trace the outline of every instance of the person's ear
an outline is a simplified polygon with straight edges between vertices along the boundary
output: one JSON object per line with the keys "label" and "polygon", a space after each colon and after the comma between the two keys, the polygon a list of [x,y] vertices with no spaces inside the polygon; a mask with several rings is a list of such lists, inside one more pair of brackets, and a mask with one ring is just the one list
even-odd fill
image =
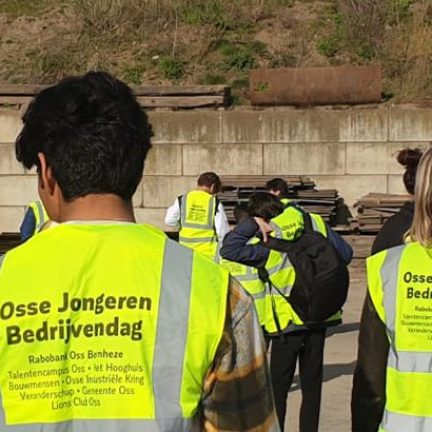
{"label": "person's ear", "polygon": [[210,187],[210,193],[213,194],[215,193],[215,186],[213,183]]}
{"label": "person's ear", "polygon": [[46,156],[42,153],[38,153],[39,165],[39,171],[38,175],[39,181],[39,187],[45,191],[45,193],[52,196],[54,194],[57,183],[53,175],[52,169],[47,163]]}

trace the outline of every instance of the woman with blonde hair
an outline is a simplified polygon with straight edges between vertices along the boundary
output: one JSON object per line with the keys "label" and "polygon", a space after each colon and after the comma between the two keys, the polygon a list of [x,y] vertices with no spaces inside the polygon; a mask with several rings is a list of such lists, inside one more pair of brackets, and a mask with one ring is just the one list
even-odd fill
{"label": "woman with blonde hair", "polygon": [[383,251],[367,259],[368,292],[362,316],[360,328],[358,361],[354,377],[352,400],[352,432],[428,432],[432,430],[432,230],[432,147],[423,154],[418,166],[414,195],[414,219],[406,237],[406,243]]}

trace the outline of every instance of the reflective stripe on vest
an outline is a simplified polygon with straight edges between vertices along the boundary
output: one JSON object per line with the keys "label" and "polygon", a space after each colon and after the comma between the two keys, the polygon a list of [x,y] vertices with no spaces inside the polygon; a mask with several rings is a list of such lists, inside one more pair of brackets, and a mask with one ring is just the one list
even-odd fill
{"label": "reflective stripe on vest", "polygon": [[[274,318],[273,309],[274,305],[281,328],[286,332],[298,331],[305,328],[303,322],[283,296],[289,296],[295,281],[295,271],[289,259],[287,254],[271,250],[266,265],[272,283],[280,292],[273,288],[271,291],[267,288],[266,305],[266,311],[265,315],[266,319],[265,329],[270,334],[279,332]],[[290,241],[297,239],[301,234],[304,228],[303,216],[301,212],[293,206],[288,206],[283,213],[271,220],[270,224],[273,229],[272,236]],[[313,229],[326,237],[328,236],[326,225],[322,218],[318,215],[314,214],[310,214],[312,219]],[[325,321],[330,325],[335,322],[340,321],[341,314],[337,313]]]}
{"label": "reflective stripe on vest", "polygon": [[34,234],[36,234],[49,219],[49,218],[45,209],[41,201],[39,200],[38,200],[31,203],[30,203],[28,207],[31,208],[34,214],[35,218],[35,229]]}
{"label": "reflective stripe on vest", "polygon": [[179,241],[182,245],[196,250],[208,256],[213,259],[216,259],[217,251],[217,238],[214,225],[215,224],[216,202],[216,198],[207,192],[201,191],[191,191],[180,198],[181,228],[179,234]]}
{"label": "reflective stripe on vest", "polygon": [[[206,258],[171,241],[161,234],[138,224],[114,225],[60,224],[7,254],[0,272],[0,285],[3,292],[12,286],[0,299],[0,305],[9,304],[8,311],[0,308],[0,361],[3,366],[0,372],[2,403],[0,431],[77,432],[190,431],[201,400],[203,380],[213,362],[224,329],[228,288],[228,273]],[[28,309],[21,307],[21,314],[13,313],[18,304],[27,305],[33,303],[44,307]],[[20,271],[27,262],[27,272]]]}
{"label": "reflective stripe on vest", "polygon": [[380,427],[379,432],[428,432],[432,430],[432,417],[421,417],[409,415],[405,415],[387,411],[388,410],[384,410],[382,422]]}
{"label": "reflective stripe on vest", "polygon": [[370,257],[367,262],[369,293],[380,319],[384,322],[390,342],[390,346],[387,364],[386,385],[386,405],[380,428],[381,432],[405,432],[409,431],[424,432],[430,431],[432,427],[432,408],[429,395],[432,384],[432,346],[431,342],[432,328],[431,314],[432,286],[432,259],[427,250],[418,243],[412,243],[393,248]]}
{"label": "reflective stripe on vest", "polygon": [[224,259],[220,259],[220,265],[228,271],[254,299],[254,304],[258,315],[258,319],[261,325],[265,325],[265,284],[260,280],[257,269],[235,262]]}

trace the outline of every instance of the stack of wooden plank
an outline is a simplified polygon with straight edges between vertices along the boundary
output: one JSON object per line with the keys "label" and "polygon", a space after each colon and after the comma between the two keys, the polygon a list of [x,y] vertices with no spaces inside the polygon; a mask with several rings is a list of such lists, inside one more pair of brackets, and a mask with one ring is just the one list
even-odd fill
{"label": "stack of wooden plank", "polygon": [[0,256],[2,255],[11,249],[19,245],[20,243],[20,238],[19,234],[13,233],[4,233],[0,234]]}
{"label": "stack of wooden plank", "polygon": [[[207,86],[201,85],[192,85],[190,86],[136,86],[132,87],[138,101],[143,108],[158,108],[187,109],[209,107],[224,107],[229,105],[230,101],[230,86],[218,85]],[[24,85],[4,84],[0,86],[0,105],[17,106],[27,106],[34,96],[46,87],[45,85]]]}
{"label": "stack of wooden plank", "polygon": [[[344,203],[340,198],[337,190],[317,190],[314,181],[308,177],[304,176],[287,176],[283,179],[289,184],[289,198],[300,205],[308,211],[319,214],[329,223],[333,226],[337,223],[341,225],[341,222],[336,220],[336,215],[338,206]],[[265,186],[266,182],[274,177],[264,176],[226,176],[222,178],[223,186],[223,192],[219,194],[219,198],[224,206],[229,222],[234,224],[234,208],[239,203],[248,202],[250,196],[257,192],[266,191]],[[349,221],[345,220],[342,225],[348,225]]]}
{"label": "stack of wooden plank", "polygon": [[375,233],[379,232],[386,220],[398,212],[403,205],[413,197],[406,195],[398,195],[388,194],[370,193],[359,200],[355,205],[357,209],[358,229],[361,233]]}

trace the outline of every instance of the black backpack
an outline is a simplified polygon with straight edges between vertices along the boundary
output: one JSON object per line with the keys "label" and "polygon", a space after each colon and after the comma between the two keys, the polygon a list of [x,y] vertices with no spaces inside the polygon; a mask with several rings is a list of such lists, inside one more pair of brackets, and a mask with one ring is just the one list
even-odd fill
{"label": "black backpack", "polygon": [[[285,295],[272,284],[268,272],[262,268],[258,270],[262,280],[269,284],[270,294],[272,290],[277,291],[279,295],[283,296],[306,325],[312,327],[324,321],[340,311],[346,300],[349,286],[349,273],[346,264],[331,241],[318,232],[314,231],[311,218],[309,214],[300,209],[303,216],[304,224],[304,231],[297,240],[291,241],[269,237],[267,241],[261,244],[266,247],[287,254],[289,259],[295,270],[296,274],[295,282],[288,297]],[[280,328],[273,301],[273,312],[278,332],[282,334],[284,329]]]}

